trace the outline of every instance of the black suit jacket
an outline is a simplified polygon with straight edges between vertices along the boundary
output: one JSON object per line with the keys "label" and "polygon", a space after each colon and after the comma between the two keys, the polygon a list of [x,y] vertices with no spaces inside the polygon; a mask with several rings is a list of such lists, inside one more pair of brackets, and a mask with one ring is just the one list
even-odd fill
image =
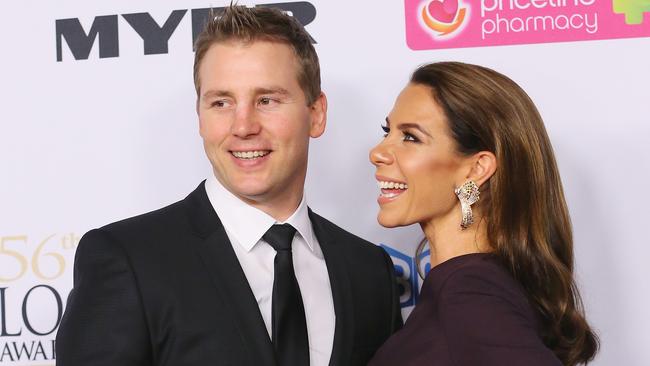
{"label": "black suit jacket", "polygon": [[[57,366],[105,366],[276,365],[273,349],[256,301],[223,227],[201,185],[185,199],[162,209],[112,224],[86,233],[79,244],[75,260],[74,285],[57,336]],[[345,231],[310,211],[310,218],[324,255],[330,278],[336,318],[333,348],[330,365],[365,365],[378,348],[402,323],[391,260],[382,249]]]}

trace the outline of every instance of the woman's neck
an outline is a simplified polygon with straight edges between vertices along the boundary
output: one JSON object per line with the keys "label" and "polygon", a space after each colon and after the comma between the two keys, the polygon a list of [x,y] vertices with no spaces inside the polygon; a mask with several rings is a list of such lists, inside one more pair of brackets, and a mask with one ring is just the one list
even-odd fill
{"label": "woman's neck", "polygon": [[487,239],[487,226],[485,220],[480,217],[475,217],[475,222],[465,230],[461,229],[458,217],[437,220],[421,223],[421,227],[428,241],[431,255],[430,258],[431,266],[433,267],[452,258],[465,254],[489,252],[492,250]]}

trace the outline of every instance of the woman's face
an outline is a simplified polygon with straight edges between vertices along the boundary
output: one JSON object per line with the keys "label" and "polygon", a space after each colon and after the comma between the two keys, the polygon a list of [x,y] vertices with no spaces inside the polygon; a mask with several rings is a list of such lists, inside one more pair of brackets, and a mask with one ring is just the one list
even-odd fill
{"label": "woman's face", "polygon": [[380,208],[378,220],[381,225],[387,227],[405,226],[415,223],[435,222],[436,220],[452,218],[458,222],[458,213],[455,209],[459,202],[453,190],[464,182],[469,171],[465,167],[466,158],[456,151],[455,143],[451,136],[443,111],[433,98],[431,88],[416,84],[408,84],[398,97],[392,110],[386,120],[386,137],[370,151],[370,159],[376,168],[376,178],[381,189],[378,201]]}

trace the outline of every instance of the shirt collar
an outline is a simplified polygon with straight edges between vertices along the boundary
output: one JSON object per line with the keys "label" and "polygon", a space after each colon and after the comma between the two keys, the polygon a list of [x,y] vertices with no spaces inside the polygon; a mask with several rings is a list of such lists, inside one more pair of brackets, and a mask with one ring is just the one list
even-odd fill
{"label": "shirt collar", "polygon": [[272,225],[287,223],[292,225],[303,238],[311,251],[315,251],[315,237],[308,213],[308,208],[304,194],[302,199],[296,211],[284,222],[279,222],[265,212],[247,204],[226,189],[216,178],[214,174],[210,174],[205,183],[205,188],[210,202],[226,230],[246,251],[250,251]]}

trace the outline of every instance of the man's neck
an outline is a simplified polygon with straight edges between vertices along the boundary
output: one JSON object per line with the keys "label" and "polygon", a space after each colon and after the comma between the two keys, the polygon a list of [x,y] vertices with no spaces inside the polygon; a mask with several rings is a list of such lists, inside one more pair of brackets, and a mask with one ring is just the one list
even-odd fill
{"label": "man's neck", "polygon": [[273,200],[257,200],[253,198],[239,197],[243,202],[264,212],[279,222],[285,222],[298,208],[303,198],[302,189],[298,194],[294,193],[289,197],[277,197]]}
{"label": "man's neck", "polygon": [[275,192],[271,191],[261,195],[251,196],[246,196],[238,194],[229,190],[224,186],[230,193],[244,203],[261,211],[267,214],[279,222],[284,222],[297,210],[303,199],[304,187],[300,185],[299,189],[285,189],[281,192]]}

